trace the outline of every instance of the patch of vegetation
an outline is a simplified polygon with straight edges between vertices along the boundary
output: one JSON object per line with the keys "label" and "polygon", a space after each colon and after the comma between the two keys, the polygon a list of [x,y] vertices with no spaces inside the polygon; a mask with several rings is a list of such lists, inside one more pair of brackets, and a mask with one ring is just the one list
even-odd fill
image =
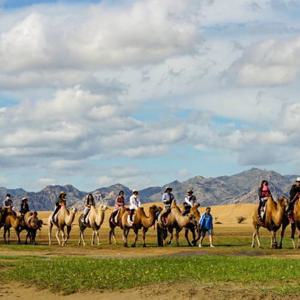
{"label": "patch of vegetation", "polygon": [[239,216],[238,218],[237,216],[237,222],[238,224],[242,224],[247,218],[243,216]]}
{"label": "patch of vegetation", "polygon": [[[158,257],[130,259],[101,259],[82,257],[26,257],[10,259],[1,258],[1,267],[7,263],[11,268],[0,268],[0,279],[17,281],[32,285],[33,284],[41,288],[48,288],[55,292],[62,292],[67,294],[79,291],[113,289],[124,289],[156,283],[171,282],[181,282],[214,283],[219,284],[229,282],[234,282],[242,284],[254,284],[263,282],[278,287],[277,291],[281,293],[287,293],[291,290],[299,292],[300,288],[298,284],[300,277],[300,261],[295,259],[262,258],[242,256],[238,257],[228,256],[210,256],[204,255],[198,256],[194,255],[186,257]],[[280,282],[285,282],[284,288]]]}

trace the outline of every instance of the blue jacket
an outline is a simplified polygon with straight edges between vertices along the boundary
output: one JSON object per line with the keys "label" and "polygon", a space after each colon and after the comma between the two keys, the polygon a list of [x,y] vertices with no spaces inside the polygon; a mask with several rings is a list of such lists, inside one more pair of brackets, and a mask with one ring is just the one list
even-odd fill
{"label": "blue jacket", "polygon": [[199,220],[200,228],[203,229],[212,230],[213,228],[213,218],[210,214],[206,214],[206,213],[202,215],[200,221]]}

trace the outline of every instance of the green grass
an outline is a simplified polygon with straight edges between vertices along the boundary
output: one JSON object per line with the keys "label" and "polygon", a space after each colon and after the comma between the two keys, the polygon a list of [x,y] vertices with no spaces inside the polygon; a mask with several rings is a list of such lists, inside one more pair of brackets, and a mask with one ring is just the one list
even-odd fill
{"label": "green grass", "polygon": [[300,261],[295,259],[261,258],[250,257],[212,256],[193,256],[186,257],[170,257],[127,259],[100,259],[81,257],[24,257],[20,258],[0,257],[0,281],[11,280],[49,289],[56,292],[71,293],[78,291],[116,289],[124,289],[156,283],[169,282],[189,282],[222,284],[229,282],[261,286],[266,284],[270,287],[275,287],[276,292],[285,294],[292,290],[296,293],[300,291],[298,284],[300,277]]}

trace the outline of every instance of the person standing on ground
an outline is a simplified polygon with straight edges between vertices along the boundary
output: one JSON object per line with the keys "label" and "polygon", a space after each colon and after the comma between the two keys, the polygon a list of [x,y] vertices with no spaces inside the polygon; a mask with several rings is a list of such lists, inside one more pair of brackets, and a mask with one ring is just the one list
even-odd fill
{"label": "person standing on ground", "polygon": [[199,222],[200,224],[200,232],[201,236],[199,244],[200,249],[202,247],[202,243],[206,233],[208,233],[210,245],[210,247],[214,248],[213,243],[213,218],[211,214],[211,208],[209,207],[207,207],[205,212],[202,216]]}

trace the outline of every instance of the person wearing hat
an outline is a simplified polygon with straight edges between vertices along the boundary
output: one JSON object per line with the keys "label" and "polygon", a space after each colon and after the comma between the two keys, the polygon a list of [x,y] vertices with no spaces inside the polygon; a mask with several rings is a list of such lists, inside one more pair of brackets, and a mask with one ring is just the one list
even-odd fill
{"label": "person wearing hat", "polygon": [[62,204],[66,205],[66,193],[62,191],[62,193],[61,191],[58,199],[55,204],[56,206],[52,216],[52,222],[55,222],[55,219],[56,215],[61,207]]}
{"label": "person wearing hat", "polygon": [[170,213],[171,209],[171,205],[173,201],[175,198],[172,192],[172,188],[171,187],[167,187],[165,190],[165,191],[162,196],[162,201],[164,205],[164,208],[160,214],[159,218],[158,219],[160,224],[164,225],[166,222],[165,217]]}
{"label": "person wearing hat", "polygon": [[117,223],[117,217],[119,210],[125,206],[125,194],[123,190],[121,190],[121,192],[120,190],[116,199],[115,198],[115,203],[114,210],[111,215],[110,220],[110,222],[114,224],[116,227]]}
{"label": "person wearing hat", "polygon": [[187,195],[185,197],[183,205],[184,205],[184,209],[185,209],[183,213],[183,217],[184,216],[190,213],[191,208],[196,204],[196,198],[194,194],[193,196],[193,190],[189,190],[187,193]]}
{"label": "person wearing hat", "polygon": [[140,200],[138,196],[139,192],[137,190],[134,190],[133,189],[132,194],[129,200],[130,206],[129,204],[130,214],[130,221],[133,222],[133,217],[135,210],[141,206],[141,204]]}
{"label": "person wearing hat", "polygon": [[95,201],[93,195],[90,193],[89,193],[86,198],[85,203],[85,207],[83,213],[83,222],[84,224],[88,224],[88,222],[87,217],[90,211],[91,207],[91,206],[95,206]]}
{"label": "person wearing hat", "polygon": [[10,194],[8,193],[6,196],[5,200],[3,202],[4,213],[6,214],[9,209],[11,210],[14,215],[16,215],[15,209],[14,209],[13,205],[13,201]]}
{"label": "person wearing hat", "polygon": [[29,209],[28,199],[27,197],[23,197],[21,203],[20,211],[21,215],[23,215],[24,216],[27,212],[31,211]]}
{"label": "person wearing hat", "polygon": [[299,198],[300,194],[300,178],[299,176],[296,180],[296,181],[292,186],[290,192],[290,202],[288,208],[288,216],[291,223],[293,223],[294,222],[293,217],[293,212],[295,201]]}

